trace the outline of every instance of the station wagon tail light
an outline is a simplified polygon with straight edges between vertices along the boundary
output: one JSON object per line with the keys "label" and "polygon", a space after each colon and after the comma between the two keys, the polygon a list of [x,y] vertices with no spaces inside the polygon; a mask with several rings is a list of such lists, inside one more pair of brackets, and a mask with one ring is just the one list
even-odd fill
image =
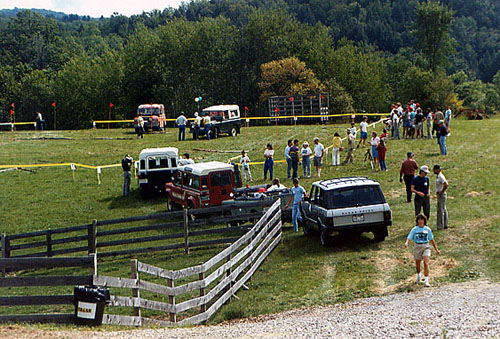
{"label": "station wagon tail light", "polygon": [[334,225],[334,222],[333,217],[329,217],[331,218],[326,218],[326,226],[331,227],[335,226]]}
{"label": "station wagon tail light", "polygon": [[391,219],[391,212],[389,211],[385,211],[384,214],[384,220],[386,221],[390,221]]}

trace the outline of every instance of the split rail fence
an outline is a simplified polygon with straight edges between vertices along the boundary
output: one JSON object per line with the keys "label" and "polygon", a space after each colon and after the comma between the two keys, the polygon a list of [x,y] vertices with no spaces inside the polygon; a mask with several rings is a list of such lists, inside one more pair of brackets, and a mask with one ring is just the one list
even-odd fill
{"label": "split rail fence", "polygon": [[[0,258],[0,266],[3,271],[7,270],[12,272],[31,269],[52,268],[58,268],[62,267],[67,268],[83,267],[91,269],[87,275],[48,275],[26,276],[12,276],[0,278],[0,288],[9,288],[10,292],[14,288],[22,288],[24,293],[30,287],[48,287],[71,286],[71,293],[73,292],[73,286],[78,285],[91,285],[97,273],[97,258],[95,254],[81,257],[47,258]],[[60,295],[38,295],[0,296],[0,307],[7,307],[41,305],[73,305],[73,294],[58,294]],[[13,322],[32,322],[36,323],[45,322],[72,323],[74,319],[74,313],[54,313],[52,314],[12,314],[0,316],[0,323]]]}
{"label": "split rail fence", "polygon": [[[183,210],[132,217],[107,220],[94,220],[91,224],[9,235],[1,233],[1,258],[44,257],[50,257],[74,253],[98,253],[98,257],[104,257],[135,254],[184,248],[185,253],[189,253],[189,248],[228,243],[232,243],[238,239],[235,233],[245,231],[250,226],[209,228],[199,229],[203,226],[223,224],[228,225],[241,224],[245,221],[258,219],[262,214],[263,208],[270,206],[273,201],[258,201],[247,203],[242,210],[241,205],[231,204],[208,208]],[[224,238],[193,241],[192,237],[205,237],[217,234],[224,235]],[[165,219],[167,223],[163,223],[135,226],[139,222]],[[171,239],[182,239],[181,242],[172,243]],[[148,244],[141,247],[137,244]],[[183,229],[177,233],[175,229]],[[150,235],[154,231],[158,235]],[[6,269],[2,269],[3,277]]]}
{"label": "split rail fence", "polygon": [[[150,323],[154,323],[162,325],[180,325],[205,323],[221,306],[233,297],[238,298],[234,295],[241,287],[246,288],[245,284],[282,239],[280,202],[278,199],[263,215],[258,222],[243,235],[225,249],[204,263],[175,271],[171,271],[133,260],[131,264],[132,278],[121,278],[97,275],[93,281],[95,285],[123,289],[131,289],[131,296],[120,296],[112,291],[111,306],[122,307],[133,307],[134,316],[105,314],[102,323],[135,326],[139,326]],[[169,314],[161,317],[169,320],[157,320],[141,316],[142,309],[158,311]],[[166,301],[159,301],[151,300],[141,297],[141,291],[157,296]],[[166,285],[159,283],[143,280],[144,274],[156,281],[165,281]]]}

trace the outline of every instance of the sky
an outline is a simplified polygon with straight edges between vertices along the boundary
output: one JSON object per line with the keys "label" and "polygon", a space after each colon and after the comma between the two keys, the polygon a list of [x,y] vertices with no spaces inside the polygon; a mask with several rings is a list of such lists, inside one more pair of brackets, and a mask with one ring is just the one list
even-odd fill
{"label": "sky", "polygon": [[177,8],[183,2],[189,2],[189,0],[0,0],[0,9],[7,9],[20,8],[33,9],[31,8],[52,10],[69,14],[88,15],[92,17],[109,17],[115,12],[127,16],[138,14],[156,9],[162,10],[168,7]]}

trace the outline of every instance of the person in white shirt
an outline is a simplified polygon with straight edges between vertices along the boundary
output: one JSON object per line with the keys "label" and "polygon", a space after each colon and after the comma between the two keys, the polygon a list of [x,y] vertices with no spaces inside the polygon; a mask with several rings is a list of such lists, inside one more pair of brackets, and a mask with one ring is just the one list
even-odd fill
{"label": "person in white shirt", "polygon": [[143,138],[144,130],[144,120],[142,116],[143,115],[139,115],[137,120],[139,128],[139,135],[138,133],[137,137],[138,139],[140,135],[141,138]]}
{"label": "person in white shirt", "polygon": [[367,120],[368,122],[368,117],[364,115],[363,120],[360,124],[360,139],[359,143],[357,147],[359,148],[359,146],[363,141],[363,148],[365,147],[365,143],[368,137],[368,135],[367,131],[368,125]]}
{"label": "person in white shirt", "polygon": [[350,134],[352,135],[354,139],[354,144],[356,140],[357,130],[355,126],[355,123],[353,122],[351,122]]}
{"label": "person in white shirt", "polygon": [[432,111],[429,107],[427,110],[428,112],[426,118],[427,137],[427,139],[433,139],[432,131],[432,127],[433,119]]}
{"label": "person in white shirt", "polygon": [[448,215],[446,207],[446,203],[447,195],[446,191],[448,187],[448,182],[445,177],[441,171],[440,165],[434,165],[433,171],[437,176],[435,186],[437,198],[437,230],[448,229]]}
{"label": "person in white shirt", "polygon": [[249,165],[250,161],[249,157],[248,156],[245,152],[246,151],[242,151],[241,154],[241,158],[240,163],[242,167],[242,171],[245,182],[247,181],[247,177],[248,177],[248,181],[253,181],[252,178]]}
{"label": "person in white shirt", "polygon": [[391,137],[393,140],[397,138],[398,139],[400,139],[400,135],[399,131],[400,123],[399,115],[398,114],[399,112],[396,106],[395,106],[391,114],[392,121],[391,132]]}
{"label": "person in white shirt", "polygon": [[193,138],[194,140],[198,140],[199,138],[199,132],[203,119],[199,116],[198,112],[195,112],[194,115],[194,125]]}
{"label": "person in white shirt", "polygon": [[279,178],[274,178],[272,184],[267,190],[267,192],[278,191],[284,190],[288,188],[287,187],[281,184]]}
{"label": "person in white shirt", "polygon": [[311,176],[311,160],[312,150],[311,150],[307,141],[303,141],[303,147],[300,154],[302,158],[302,162],[303,170],[304,177],[310,178]]}
{"label": "person in white shirt", "polygon": [[190,158],[189,153],[184,153],[183,156],[183,158],[178,160],[178,165],[180,166],[184,166],[196,163],[191,159]]}
{"label": "person in white shirt", "polygon": [[323,145],[319,142],[319,138],[315,137],[317,138],[314,138],[314,145],[315,143],[314,150],[314,165],[317,171],[317,175],[319,178],[321,174],[322,160],[325,153],[325,149]]}
{"label": "person in white shirt", "polygon": [[370,143],[372,147],[372,152],[374,168],[377,169],[378,157],[378,152],[376,148],[380,142],[380,138],[377,136],[377,132],[373,131],[372,136]]}
{"label": "person in white shirt", "polygon": [[273,177],[273,168],[274,162],[273,158],[274,154],[274,150],[272,144],[268,143],[266,149],[264,153],[265,162],[264,163],[264,180],[267,180],[267,173],[268,171],[270,176],[269,176],[272,181]]}
{"label": "person in white shirt", "polygon": [[187,119],[184,115],[184,112],[181,112],[181,113],[177,119],[176,118],[176,123],[178,127],[179,131],[178,137],[178,141],[184,141],[185,139],[185,134],[186,124],[188,120]]}

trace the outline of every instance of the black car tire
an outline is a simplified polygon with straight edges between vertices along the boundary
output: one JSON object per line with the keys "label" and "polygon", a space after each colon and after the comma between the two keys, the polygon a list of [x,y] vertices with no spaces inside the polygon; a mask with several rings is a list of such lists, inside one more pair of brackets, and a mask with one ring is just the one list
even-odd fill
{"label": "black car tire", "polygon": [[330,237],[326,231],[326,230],[320,227],[320,242],[322,246],[327,247],[330,245]]}
{"label": "black car tire", "polygon": [[372,232],[374,236],[374,240],[377,242],[381,242],[384,241],[388,233],[387,227],[381,227],[374,229]]}

